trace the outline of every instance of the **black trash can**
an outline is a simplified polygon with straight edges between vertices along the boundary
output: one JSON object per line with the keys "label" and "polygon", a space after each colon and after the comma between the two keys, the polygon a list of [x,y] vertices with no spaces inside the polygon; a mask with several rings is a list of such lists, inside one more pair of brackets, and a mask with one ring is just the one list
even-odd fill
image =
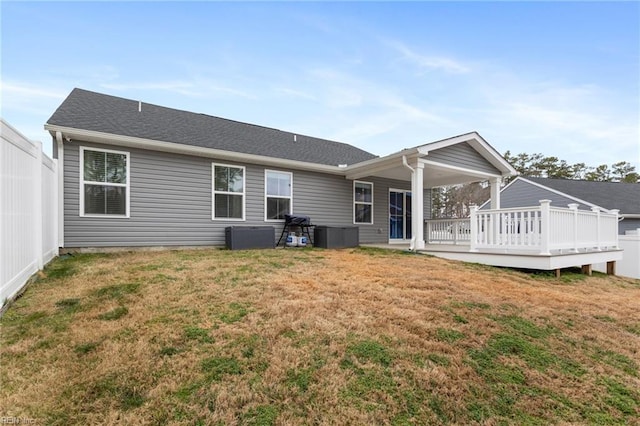
{"label": "black trash can", "polygon": [[314,232],[314,246],[322,248],[338,248],[357,247],[359,244],[359,228],[355,226],[346,227],[324,226],[316,226]]}
{"label": "black trash can", "polygon": [[232,250],[255,249],[260,249],[275,248],[275,231],[273,227],[269,226],[234,226],[225,228],[225,244],[227,248]]}

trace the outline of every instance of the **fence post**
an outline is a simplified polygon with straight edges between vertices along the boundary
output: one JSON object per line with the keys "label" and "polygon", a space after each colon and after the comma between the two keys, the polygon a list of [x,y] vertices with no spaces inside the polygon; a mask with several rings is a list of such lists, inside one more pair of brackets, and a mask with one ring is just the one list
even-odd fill
{"label": "fence post", "polygon": [[38,270],[42,269],[44,265],[43,258],[43,227],[42,223],[43,217],[43,207],[42,198],[43,194],[42,181],[42,170],[43,158],[42,143],[38,141],[31,141],[37,151],[36,156],[34,160],[35,164],[35,175],[33,181],[34,211],[32,215],[34,234],[34,239],[33,243],[35,252],[35,257],[37,261]]}
{"label": "fence post", "polygon": [[551,200],[544,199],[546,200],[540,200],[541,218],[541,250],[540,254],[545,255],[550,255],[550,208]]}
{"label": "fence post", "polygon": [[478,206],[473,203],[470,207],[470,252],[477,252],[478,229],[477,222],[477,218]]}
{"label": "fence post", "polygon": [[578,240],[577,242],[578,234],[578,208],[579,204],[575,203],[570,203],[569,205],[568,203],[568,208],[573,211],[573,225],[572,229],[573,235],[573,251],[577,253],[577,246]]}

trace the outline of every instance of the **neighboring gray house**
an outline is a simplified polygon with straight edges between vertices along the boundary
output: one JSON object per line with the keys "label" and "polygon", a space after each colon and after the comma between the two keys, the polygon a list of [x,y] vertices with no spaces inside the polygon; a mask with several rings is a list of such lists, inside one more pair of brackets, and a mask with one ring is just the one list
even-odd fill
{"label": "neighboring gray house", "polygon": [[[605,182],[531,177],[525,177],[519,176],[502,189],[500,196],[501,208],[521,207],[535,205],[542,199],[550,199],[552,206],[561,207],[567,207],[568,204],[575,203],[579,204],[579,209],[588,210],[595,206],[606,212],[615,209],[619,210],[620,221],[618,226],[620,235],[624,235],[627,230],[634,230],[640,228],[640,183]],[[481,208],[488,208],[486,203]]]}
{"label": "neighboring gray house", "polygon": [[44,126],[54,139],[53,155],[59,162],[59,245],[66,248],[103,247],[223,245],[226,226],[274,225],[276,238],[282,229],[284,213],[309,215],[315,225],[359,226],[361,243],[407,242],[417,249],[424,248],[423,220],[430,217],[430,187],[489,180],[496,196],[501,178],[515,174],[515,170],[479,135],[474,132],[400,151],[384,157],[379,157],[350,145],[206,115],[178,110],[74,88]]}

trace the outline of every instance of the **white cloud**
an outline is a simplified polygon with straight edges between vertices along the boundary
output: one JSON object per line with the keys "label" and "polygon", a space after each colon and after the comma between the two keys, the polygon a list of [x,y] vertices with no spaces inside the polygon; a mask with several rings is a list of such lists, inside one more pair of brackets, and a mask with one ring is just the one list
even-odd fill
{"label": "white cloud", "polygon": [[3,116],[16,112],[19,112],[28,115],[50,115],[60,102],[67,96],[68,92],[48,85],[36,85],[14,80],[9,81],[3,80],[0,83],[0,90],[2,102],[2,112]]}
{"label": "white cloud", "polygon": [[296,98],[310,100],[317,100],[316,96],[311,94],[306,91],[299,90],[282,87],[274,88],[274,92],[278,94],[284,95],[291,98]]}
{"label": "white cloud", "polygon": [[120,91],[132,91],[136,90],[147,91],[164,91],[190,97],[201,98],[209,96],[224,95],[228,95],[250,99],[255,99],[255,96],[247,92],[218,84],[212,81],[202,80],[195,80],[191,81],[169,81],[147,82],[119,83],[112,83],[100,84],[102,88]]}
{"label": "white cloud", "polygon": [[2,102],[2,118],[30,140],[43,142],[43,147],[46,154],[51,155],[51,136],[42,128],[45,122],[69,93],[65,90],[59,89],[53,85],[37,85],[14,80],[1,80],[0,85],[0,90]]}
{"label": "white cloud", "polygon": [[12,81],[8,82],[4,80],[0,82],[0,87],[3,97],[8,96],[20,96],[32,99],[45,98],[54,98],[58,99],[67,95],[67,93],[62,91],[56,90],[49,87],[41,87],[21,82]]}
{"label": "white cloud", "polygon": [[486,93],[485,103],[488,107],[478,114],[486,119],[486,126],[501,142],[503,146],[513,152],[540,153],[557,157],[570,163],[583,162],[590,166],[627,160],[638,167],[640,158],[639,148],[640,130],[636,115],[639,110],[621,108],[615,94],[594,85],[573,85],[556,82],[534,82],[512,78],[510,84],[494,85]]}
{"label": "white cloud", "polygon": [[[453,125],[448,119],[428,108],[409,100],[410,94],[389,86],[387,81],[376,81],[364,78],[354,72],[347,72],[337,68],[323,67],[310,69],[302,73],[307,88],[303,91],[315,100],[315,106],[306,115],[298,113],[292,127],[300,129],[309,134],[354,144],[377,154],[386,154],[407,146],[414,146],[424,142],[424,133],[420,132],[428,127],[447,127]],[[305,87],[298,83],[298,87]],[[410,134],[411,129],[416,132]]]}
{"label": "white cloud", "polygon": [[397,52],[401,54],[402,58],[406,61],[412,63],[422,69],[441,71],[443,72],[455,74],[464,74],[470,72],[471,70],[469,66],[455,59],[443,56],[425,55],[418,53],[399,41],[384,41],[383,43]]}

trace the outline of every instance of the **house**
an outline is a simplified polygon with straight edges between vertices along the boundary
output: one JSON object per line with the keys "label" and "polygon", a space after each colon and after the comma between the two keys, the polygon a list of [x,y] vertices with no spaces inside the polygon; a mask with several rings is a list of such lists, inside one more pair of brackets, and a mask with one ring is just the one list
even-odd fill
{"label": "house", "polygon": [[65,195],[60,207],[60,246],[67,248],[92,247],[175,246],[223,245],[225,227],[241,225],[274,225],[277,235],[283,226],[284,214],[307,214],[315,224],[334,226],[358,225],[361,243],[409,242],[414,234],[421,235],[423,219],[430,217],[430,187],[486,179],[499,180],[514,173],[513,168],[476,132],[400,151],[385,157],[379,157],[351,145],[196,113],[188,112],[78,89],[74,89],[44,126],[54,138],[54,155],[63,165],[60,169],[60,193]]}
{"label": "house", "polygon": [[573,203],[578,203],[578,209],[589,210],[596,208],[605,213],[615,209],[619,211],[618,233],[623,236],[627,230],[635,230],[640,228],[640,184],[636,183],[606,182],[518,176],[501,190],[501,206],[505,208],[529,206],[541,199],[549,199],[553,205],[565,207]]}
{"label": "house", "polygon": [[[477,131],[425,144],[379,157],[351,145],[197,113],[188,112],[75,88],[45,124],[54,141],[53,156],[58,159],[59,246],[66,249],[93,247],[200,246],[223,245],[227,226],[274,226],[276,239],[283,228],[285,214],[309,215],[317,225],[358,227],[360,244],[403,244],[411,250],[433,252],[439,256],[504,266],[521,266],[548,269],[599,262],[615,262],[621,256],[610,224],[618,220],[614,213],[596,217],[602,233],[594,243],[550,239],[558,225],[553,218],[557,211],[541,208],[527,217],[537,220],[524,235],[513,234],[522,227],[500,228],[503,219],[474,212],[466,224],[436,224],[449,232],[440,232],[436,245],[430,215],[431,188],[468,182],[489,181],[493,214],[500,213],[500,187],[503,179],[517,172]],[[570,245],[576,252],[558,256],[558,249]],[[469,229],[460,238],[451,229]]]}

